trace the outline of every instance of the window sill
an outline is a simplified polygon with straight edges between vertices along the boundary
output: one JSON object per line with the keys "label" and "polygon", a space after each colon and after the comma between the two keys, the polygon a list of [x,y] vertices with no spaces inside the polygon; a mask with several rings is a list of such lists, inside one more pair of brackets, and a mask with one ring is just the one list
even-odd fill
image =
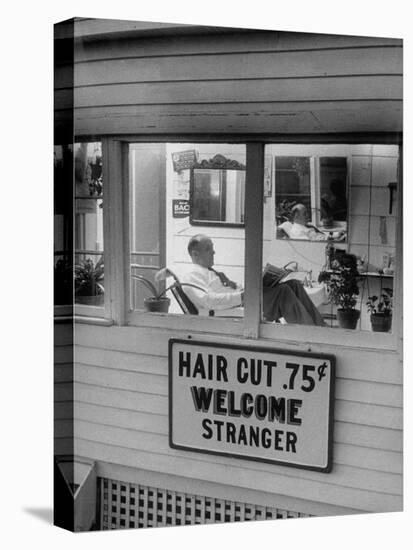
{"label": "window sill", "polygon": [[335,347],[390,351],[397,351],[398,347],[398,342],[396,334],[353,330],[336,327],[318,327],[282,325],[280,324],[260,324],[260,338],[288,342],[292,341],[299,345],[300,349],[307,350],[315,346],[323,345]]}
{"label": "window sill", "polygon": [[101,326],[112,326],[114,323],[112,319],[107,319],[100,317],[94,317],[82,315],[75,315],[74,320],[75,324],[85,324]]}
{"label": "window sill", "polygon": [[75,303],[74,306],[74,313],[75,317],[81,317],[100,318],[104,318],[105,314],[105,308],[102,306],[87,305]]}
{"label": "window sill", "polygon": [[[259,330],[259,337],[254,339],[255,342],[270,340],[278,345],[282,342],[298,345],[301,351],[320,346],[326,346],[372,350],[397,351],[399,343],[395,333],[381,333],[361,331],[331,327],[316,327],[261,323]],[[205,317],[175,314],[140,312],[135,311],[130,314],[128,326],[163,329],[173,331],[182,331],[192,334],[198,333],[207,336],[235,336],[246,340],[251,339],[244,336],[244,318]]]}
{"label": "window sill", "polygon": [[163,328],[167,330],[171,330],[183,331],[192,333],[219,334],[224,334],[232,336],[243,336],[244,324],[242,317],[211,317],[179,314],[167,313],[155,313],[139,311],[130,312],[128,325],[133,326],[151,328]]}

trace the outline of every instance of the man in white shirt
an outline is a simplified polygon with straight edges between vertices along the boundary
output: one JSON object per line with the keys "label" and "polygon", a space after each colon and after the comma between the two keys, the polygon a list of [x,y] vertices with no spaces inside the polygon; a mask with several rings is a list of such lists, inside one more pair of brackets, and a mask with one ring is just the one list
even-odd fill
{"label": "man in white shirt", "polygon": [[302,204],[298,204],[293,207],[291,211],[293,216],[293,222],[290,231],[290,238],[299,239],[303,239],[317,241],[324,241],[328,239],[328,235],[326,235],[318,230],[312,226],[307,225],[308,221],[308,214],[306,206]]}
{"label": "man in white shirt", "polygon": [[312,225],[309,225],[309,217],[307,209],[305,205],[300,203],[295,205],[291,210],[292,216],[292,223],[286,222],[278,227],[285,231],[288,234],[289,238],[316,241],[325,241],[331,238],[337,241],[342,241],[345,237],[345,232],[341,231],[335,231],[328,234],[322,232]]}
{"label": "man in white shirt", "polygon": [[206,290],[205,292],[189,287],[184,287],[184,291],[199,310],[200,314],[204,314],[211,310],[216,311],[233,309],[243,305],[244,292],[241,286],[231,281],[222,273],[217,272],[213,269],[215,252],[212,240],[204,235],[196,235],[190,239],[188,246],[188,251],[193,263],[191,272],[181,279],[185,283],[193,284]]}
{"label": "man in white shirt", "polygon": [[[212,240],[205,235],[196,235],[189,240],[188,251],[193,263],[191,272],[184,277],[182,282],[193,284],[205,290],[203,291],[190,287],[184,287],[185,292],[198,309],[201,315],[208,314],[210,310],[217,311],[229,310],[231,316],[231,309],[243,306],[244,298],[244,291],[242,287],[229,279],[224,273],[213,270],[215,252]],[[263,287],[263,316],[268,321],[277,321],[282,318],[289,323],[293,323],[323,326],[324,322],[319,312],[305,291],[301,283],[292,279],[273,288]]]}

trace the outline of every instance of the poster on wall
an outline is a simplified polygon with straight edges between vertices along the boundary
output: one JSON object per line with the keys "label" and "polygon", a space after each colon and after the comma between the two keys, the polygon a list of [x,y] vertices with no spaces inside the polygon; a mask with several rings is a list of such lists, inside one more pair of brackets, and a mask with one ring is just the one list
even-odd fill
{"label": "poster on wall", "polygon": [[171,448],[229,456],[325,472],[331,472],[332,460],[333,401],[335,366],[334,356],[324,354],[304,353],[255,347],[239,346],[171,339],[169,343],[169,441]]}
{"label": "poster on wall", "polygon": [[190,207],[189,200],[185,200],[173,199],[172,202],[172,212],[173,218],[184,218],[189,216],[190,211]]}
{"label": "poster on wall", "polygon": [[176,172],[179,172],[186,169],[190,169],[198,160],[198,152],[195,150],[186,150],[172,153],[173,170]]}
{"label": "poster on wall", "polygon": [[189,170],[183,170],[176,175],[173,180],[173,199],[189,200],[189,196],[190,180]]}

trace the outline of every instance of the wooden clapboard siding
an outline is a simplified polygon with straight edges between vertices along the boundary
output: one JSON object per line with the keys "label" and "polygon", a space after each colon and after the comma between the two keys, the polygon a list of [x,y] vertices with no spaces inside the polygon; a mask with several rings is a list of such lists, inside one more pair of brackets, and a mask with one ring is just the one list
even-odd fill
{"label": "wooden clapboard siding", "polygon": [[[326,73],[336,77],[345,76],[366,75],[366,66],[368,66],[368,74],[383,74],[383,63],[388,69],[388,74],[401,76],[402,72],[402,63],[397,48],[376,47],[365,50],[362,48],[343,49],[340,54],[340,64],[337,64],[337,50],[332,49],[315,52],[313,62],[309,65],[303,57],[301,51],[251,53],[224,53],[217,59],[217,54],[203,54],[201,64],[199,61],[200,55],[186,55],[183,63],[181,55],[176,55],[176,64],[173,56],[163,57],[137,57],[123,59],[120,64],[118,59],[108,59],[77,63],[75,73],[76,87],[105,86],[121,83],[132,83],[177,81],[242,80],[261,80],[272,79],[276,80],[294,78],[299,74],[301,78],[325,78]],[[62,77],[62,88],[65,82]]]}
{"label": "wooden clapboard siding", "polygon": [[[76,43],[74,78],[75,124],[77,134],[139,134],[219,132],[238,133],[301,133],[394,132],[402,129],[402,41],[393,39],[318,35],[304,33],[215,31],[213,35],[192,34],[189,27],[177,35],[147,37],[143,29],[135,28],[135,36],[128,31],[124,36],[113,31],[102,35],[106,40],[95,41],[87,39],[87,30],[79,34],[85,38]],[[56,89],[57,120],[71,102],[70,94],[66,97],[65,81],[70,86],[63,63],[57,70],[63,76],[57,80],[60,89]],[[87,26],[99,27],[99,22],[91,21]],[[76,21],[75,28],[82,27],[86,22]],[[96,36],[96,28],[91,30],[91,37]]]}
{"label": "wooden clapboard siding", "polygon": [[64,420],[68,418],[70,414],[73,414],[73,407],[72,405],[73,401],[69,402],[55,402],[54,405],[54,420]]}
{"label": "wooden clapboard siding", "polygon": [[[106,387],[168,396],[168,388],[166,372],[162,374],[144,373],[120,369],[118,365],[114,368],[101,368],[76,362],[74,376],[75,382]],[[337,377],[335,395],[338,400],[349,400],[349,394],[352,402],[402,408],[402,386],[349,380],[344,380]]]}
{"label": "wooden clapboard siding", "polygon": [[[99,405],[77,401],[75,409],[75,418],[93,423],[102,423],[102,410],[104,415],[105,423],[110,426],[117,426],[141,431],[166,435],[168,432],[168,416],[164,414],[149,413],[103,405]],[[338,443],[344,443],[358,446],[391,451],[402,452],[402,442],[400,438],[399,430],[395,429],[380,428],[359,425],[356,431],[352,423],[337,421],[335,425],[335,435],[334,440]]]}
{"label": "wooden clapboard siding", "polygon": [[[281,52],[290,51],[310,50],[315,51],[333,49],[391,47],[401,47],[402,40],[389,38],[319,34],[282,31],[252,31],[244,32],[240,30],[228,29],[225,33],[221,28],[222,32],[215,32],[213,37],[205,32],[196,36],[198,55],[211,54],[218,55],[229,52],[238,53],[277,51]],[[127,59],[133,57],[161,57],[193,55],[194,33],[176,35],[170,34],[166,36],[156,36],[148,38],[143,35],[133,38],[129,35],[126,41],[119,40],[115,37],[107,42],[104,52],[107,59]],[[76,61],[81,62],[103,59],[102,42],[83,40],[76,51]]]}
{"label": "wooden clapboard siding", "polygon": [[[350,488],[398,496],[402,495],[402,477],[391,472],[381,472],[381,484],[377,485],[377,470],[350,466],[337,463],[334,469],[334,475],[328,477],[321,483],[314,473],[286,467],[283,468],[241,459],[230,459],[223,457],[211,457],[211,455],[187,452],[184,461],[179,460],[178,456],[173,457],[161,447],[153,454],[152,446],[162,444],[163,438],[159,436],[152,436],[152,443],[148,434],[136,431],[115,429],[97,424],[84,423],[79,421],[79,428],[76,440],[86,446],[86,441],[91,441],[91,447],[95,443],[108,445],[107,440],[112,437],[109,447],[120,448],[134,450],[141,461],[137,467],[153,471],[149,455],[147,464],[142,462],[146,454],[162,459],[169,457],[174,468],[160,469],[160,473],[174,473],[182,475],[178,470],[185,469],[189,461],[188,466],[195,469],[194,479],[199,479],[196,474],[197,464],[201,470],[209,464],[211,470],[216,471],[225,467],[231,478],[244,477],[244,488],[253,488],[252,477],[256,475],[281,477],[288,479],[288,484],[306,482],[324,493],[324,487],[333,490],[346,489]],[[279,493],[302,498],[309,498],[309,495],[297,489],[287,493]],[[133,439],[133,447],[124,445],[125,439]],[[213,482],[214,478],[210,473],[209,481]],[[126,463],[113,461],[114,465]],[[358,507],[354,501],[353,506]]]}
{"label": "wooden clapboard siding", "polygon": [[[392,368],[394,358],[392,353],[382,353],[382,359],[383,363],[377,364],[377,358],[374,352],[363,353],[363,364],[359,365],[360,351],[346,350],[346,356],[339,359],[336,369],[341,380],[358,380],[399,386],[402,384],[401,369]],[[136,353],[128,351],[119,351],[108,349],[98,348],[81,345],[77,345],[76,350],[76,360],[80,363],[118,369],[121,365],[124,370],[161,375],[167,375],[167,366],[163,356],[145,354],[145,361],[136,361]],[[328,350],[329,354],[333,352],[332,348]]]}
{"label": "wooden clapboard siding", "polygon": [[187,25],[178,24],[136,21],[117,20],[105,19],[84,18],[74,17],[75,25],[75,38],[84,37],[98,39],[102,39],[102,37],[109,38],[114,34],[116,37],[118,32],[127,33],[132,33],[138,31],[143,34],[149,32],[151,35],[157,31],[178,32]]}
{"label": "wooden clapboard siding", "polygon": [[[358,460],[357,464],[346,464],[346,456],[349,452],[346,445],[338,445],[335,474],[323,480],[323,484],[350,486],[367,489],[378,489],[376,470],[380,467],[383,480],[380,491],[401,494],[401,484],[394,481],[401,481],[401,477],[392,474],[400,474],[391,451],[362,450],[361,459],[351,448],[352,456]],[[179,468],[183,466],[181,458],[183,452],[169,449],[167,437],[158,434],[116,427],[99,423],[84,422],[83,420],[76,420],[76,438],[91,440],[144,452],[170,456]],[[270,474],[286,476],[299,479],[307,479],[320,484],[320,474],[284,467],[273,466],[239,458],[235,460],[231,458],[214,456],[186,451],[186,458],[196,461],[211,463],[211,467],[225,464],[229,468],[245,468],[250,475],[257,471]],[[338,475],[336,469],[342,466],[347,474],[342,473]]]}
{"label": "wooden clapboard siding", "polygon": [[[116,326],[101,328],[91,325],[79,324],[79,330],[76,329],[76,339],[75,358],[77,362],[81,348],[95,348],[99,350],[123,352],[141,354],[145,356],[162,357],[166,359],[168,352],[168,338],[184,338],[188,335],[178,330],[143,327],[120,327]],[[380,350],[380,361],[375,350],[346,349],[346,354],[340,354],[337,364],[337,371],[341,377],[341,372],[347,373],[350,378],[394,384],[402,384],[401,366],[397,364],[397,357],[393,352]],[[307,343],[291,342],[258,341],[253,344],[263,348],[276,348],[290,349],[297,352],[307,350]],[[239,339],[223,335],[202,335],[202,341],[221,342],[239,344]],[[312,344],[312,351],[336,354],[338,348],[333,345]],[[164,362],[165,373],[167,368]],[[191,331],[192,336],[195,331]]]}
{"label": "wooden clapboard siding", "polygon": [[73,380],[73,325],[70,321],[66,323],[56,323],[54,329],[54,455],[72,454],[73,450],[73,406],[74,385]]}
{"label": "wooden clapboard siding", "polygon": [[[401,509],[401,499],[400,495],[387,494],[376,490],[366,491],[340,486],[329,485],[325,483],[321,485],[313,482],[305,482],[300,479],[287,477],[284,472],[281,476],[254,471],[253,477],[254,481],[253,488],[258,491],[273,492],[275,501],[278,495],[293,495],[298,484],[302,493],[307,494],[310,501],[317,495],[318,501],[326,505],[331,504],[336,507],[336,502],[340,502],[340,506],[365,511],[393,511]],[[170,456],[154,455],[116,446],[109,447],[105,444],[78,439],[75,446],[77,454],[113,463],[121,463],[134,469],[139,468],[147,469],[145,464],[149,463],[151,471],[170,472],[171,460]],[[205,481],[211,481],[211,464],[187,459],[183,469],[175,467],[173,474]],[[224,485],[244,487],[244,468],[237,472],[226,468],[215,467],[213,481]]]}
{"label": "wooden clapboard siding", "polygon": [[68,362],[64,363],[55,363],[54,370],[54,382],[56,383],[69,382],[73,381],[73,362]]}
{"label": "wooden clapboard siding", "polygon": [[[74,102],[76,113],[84,108],[99,107],[113,108],[137,104],[146,106],[183,104],[188,105],[209,104],[211,109],[215,103],[232,105],[240,103],[247,104],[253,109],[255,104],[308,102],[341,101],[396,101],[402,92],[402,77],[381,76],[355,77],[345,79],[332,78],[314,79],[273,80],[247,81],[198,81],[165,83],[135,84],[118,84],[114,86],[99,86],[74,88]],[[56,97],[65,106],[65,98],[59,98],[60,94],[65,94],[65,91],[56,91]]]}
{"label": "wooden clapboard siding", "polygon": [[[123,466],[193,478],[203,482],[221,482],[251,489],[268,491],[298,499],[311,499],[313,494],[319,494],[322,504],[376,511],[401,509],[402,479],[402,401],[400,365],[396,354],[392,352],[379,354],[372,351],[364,352],[360,363],[360,351],[341,348],[337,364],[334,441],[334,463],[332,473],[328,475],[255,462],[174,450],[168,447],[167,339],[179,335],[173,331],[169,336],[159,329],[124,327],[97,327],[82,324],[76,326],[75,411],[75,451],[83,456]],[[324,352],[334,351],[323,347]]]}
{"label": "wooden clapboard siding", "polygon": [[188,104],[141,106],[118,106],[112,109],[105,107],[92,107],[79,110],[75,123],[77,134],[135,134],[150,135],[156,132],[182,135],[186,133],[205,133],[212,134],[218,131],[244,135],[253,133],[294,134],[360,132],[376,132],[379,120],[381,132],[395,132],[401,126],[402,110],[398,101],[371,100],[367,102],[357,101],[321,101],[310,103],[304,101],[293,104],[288,102],[260,104],[202,104],[194,105]]}
{"label": "wooden clapboard siding", "polygon": [[[167,414],[168,397],[143,391],[139,392],[77,382],[75,386],[75,401],[91,403],[117,408],[135,410],[155,414]],[[352,401],[335,400],[335,419],[349,423],[391,429],[402,430],[402,408],[365,404]]]}

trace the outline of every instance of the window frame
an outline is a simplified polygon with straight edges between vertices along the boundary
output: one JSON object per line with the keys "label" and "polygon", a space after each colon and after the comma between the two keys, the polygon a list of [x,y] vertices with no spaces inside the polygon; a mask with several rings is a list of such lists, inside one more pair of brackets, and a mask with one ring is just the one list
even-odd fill
{"label": "window frame", "polygon": [[[106,295],[106,280],[105,282],[105,289],[103,305],[99,306],[76,303],[76,297],[73,289],[73,311],[76,318],[90,319],[102,319],[111,320],[111,313]],[[104,206],[105,196],[105,185],[103,185],[101,194],[97,197],[79,197],[75,195],[76,188],[73,180],[73,263],[73,270],[75,266],[75,255],[88,253],[85,249],[75,249],[76,237],[75,233],[76,229],[76,214],[77,216],[76,204],[77,200],[81,199],[88,200],[102,200],[103,208],[102,214],[103,224],[103,251],[89,251],[90,255],[97,256],[103,256],[105,262],[105,210]],[[79,138],[74,139],[73,144],[73,162],[75,162],[75,145],[78,143],[92,143],[101,142],[102,162],[103,163],[103,140],[98,138],[91,138],[93,139]],[[102,176],[103,174],[103,164],[102,165]],[[76,176],[73,172],[73,178]],[[73,271],[73,277],[75,276]]]}
{"label": "window frame", "polygon": [[[222,338],[233,337],[249,338],[265,342],[272,341],[299,342],[308,346],[308,350],[314,350],[319,345],[387,350],[392,351],[397,349],[401,338],[402,288],[402,147],[401,135],[378,135],[372,136],[353,135],[351,139],[337,137],[333,139],[319,136],[291,136],[277,140],[272,136],[217,136],[213,135],[199,136],[167,136],[135,135],[102,137],[103,174],[106,194],[105,199],[110,206],[104,216],[105,268],[105,319],[119,325],[126,325],[152,329],[172,329],[192,334],[201,331],[206,340],[210,338],[216,341]],[[322,327],[294,326],[264,323],[261,319],[262,270],[255,267],[262,265],[264,185],[256,185],[257,181],[264,182],[265,144],[306,144],[310,142],[321,144],[335,143],[399,145],[399,183],[397,197],[396,271],[394,281],[394,305],[397,312],[393,319],[394,329],[392,333],[378,333]],[[213,318],[178,314],[164,314],[134,311],[130,310],[129,223],[129,189],[128,156],[129,144],[138,142],[187,143],[241,143],[246,145],[245,209],[245,316],[238,319]]]}

